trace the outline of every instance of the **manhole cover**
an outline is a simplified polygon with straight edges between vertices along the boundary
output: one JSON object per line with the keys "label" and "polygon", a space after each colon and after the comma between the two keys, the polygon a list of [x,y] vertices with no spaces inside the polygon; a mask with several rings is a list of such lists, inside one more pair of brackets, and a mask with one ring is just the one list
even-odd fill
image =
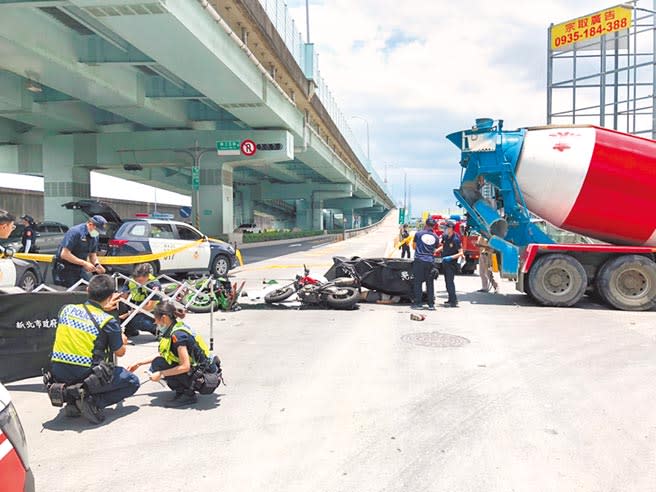
{"label": "manhole cover", "polygon": [[412,333],[404,335],[401,338],[404,342],[420,346],[441,348],[452,347],[461,347],[471,342],[468,339],[460,336],[442,333],[436,331],[434,332]]}

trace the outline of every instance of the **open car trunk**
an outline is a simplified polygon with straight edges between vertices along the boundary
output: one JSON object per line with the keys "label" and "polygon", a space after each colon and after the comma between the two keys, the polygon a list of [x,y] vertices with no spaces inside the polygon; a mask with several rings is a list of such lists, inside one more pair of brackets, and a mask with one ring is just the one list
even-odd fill
{"label": "open car trunk", "polygon": [[109,205],[102,201],[86,199],[65,203],[61,205],[70,210],[80,210],[89,217],[96,215],[104,217],[107,221],[106,231],[100,233],[99,242],[99,248],[102,253],[107,253],[109,240],[113,238],[123,221],[116,211],[112,209]]}

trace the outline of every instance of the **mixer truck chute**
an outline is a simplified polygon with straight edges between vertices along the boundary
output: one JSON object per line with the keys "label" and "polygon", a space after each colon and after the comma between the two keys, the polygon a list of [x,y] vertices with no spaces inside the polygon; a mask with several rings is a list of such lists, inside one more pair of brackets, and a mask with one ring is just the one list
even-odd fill
{"label": "mixer truck chute", "polygon": [[[502,277],[517,280],[517,287],[541,304],[553,306],[571,306],[577,303],[587,291],[594,290],[602,300],[618,309],[629,310],[648,310],[656,304],[656,142],[595,126],[569,126],[524,128],[504,131],[503,122],[481,117],[473,128],[448,135],[448,139],[461,150],[462,184],[454,193],[458,202],[469,213],[468,224],[486,238],[497,253]],[[536,225],[531,213],[562,229],[599,240],[605,244],[557,244]],[[484,199],[481,192],[481,177],[494,188],[495,199]]]}

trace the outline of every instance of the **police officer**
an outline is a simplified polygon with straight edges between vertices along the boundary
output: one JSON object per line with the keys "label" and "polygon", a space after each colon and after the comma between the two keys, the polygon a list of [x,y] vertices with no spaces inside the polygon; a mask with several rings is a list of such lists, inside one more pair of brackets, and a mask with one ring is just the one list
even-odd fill
{"label": "police officer", "polygon": [[106,271],[97,260],[98,241],[99,233],[105,229],[107,222],[105,218],[99,215],[94,215],[87,222],[71,227],[66,233],[55,256],[55,268],[53,272],[54,283],[69,288],[82,278],[88,281],[93,273],[102,274]]}
{"label": "police officer", "polygon": [[457,260],[464,255],[460,238],[455,232],[455,225],[452,221],[448,221],[445,226],[445,232],[442,237],[442,245],[438,248],[438,252],[441,252],[443,275],[444,273],[446,288],[448,295],[448,300],[444,302],[445,307],[458,307],[458,302],[455,289],[454,279],[457,269]]}
{"label": "police officer", "polygon": [[[152,290],[161,290],[161,285],[152,273],[152,266],[146,263],[136,265],[133,271],[132,277],[122,288],[121,293],[123,297],[130,296],[130,300],[135,304],[141,304],[148,296]],[[139,335],[139,331],[146,331],[156,336],[156,326],[153,318],[144,313],[138,312],[128,323],[125,328],[125,332],[126,336],[131,337]],[[152,311],[160,298],[155,295],[142,309],[148,311]],[[132,312],[127,312],[120,315],[120,319],[126,319]]]}
{"label": "police officer", "polygon": [[11,233],[15,230],[15,216],[14,216],[5,210],[0,209],[0,239],[7,239]]}
{"label": "police officer", "polygon": [[415,257],[412,265],[413,273],[414,301],[411,309],[423,309],[422,294],[422,284],[426,282],[426,287],[428,299],[428,310],[435,310],[434,281],[433,271],[434,265],[434,256],[436,248],[439,244],[439,239],[433,231],[436,221],[430,217],[426,220],[424,229],[415,233],[413,240],[413,246],[415,250]]}
{"label": "police officer", "polygon": [[410,250],[409,239],[410,234],[408,230],[408,224],[404,224],[401,231],[400,235],[401,239],[401,259],[406,257],[409,259],[411,258],[411,254]]}
{"label": "police officer", "polygon": [[39,250],[36,246],[36,225],[34,219],[29,215],[24,215],[20,218],[24,226],[21,239],[22,246],[21,247],[20,252],[25,253],[31,252],[35,253]]}
{"label": "police officer", "polygon": [[167,385],[176,393],[172,399],[176,405],[192,404],[197,402],[197,395],[193,386],[194,380],[193,375],[198,368],[216,374],[219,370],[217,357],[210,358],[209,348],[201,336],[196,334],[178,318],[184,316],[184,312],[178,310],[172,302],[164,301],[156,305],[153,312],[162,337],[159,344],[159,355],[148,358],[132,365],[128,369],[134,372],[139,367],[150,363],[151,381],[159,381],[164,376]]}
{"label": "police officer", "polygon": [[115,309],[119,294],[115,292],[115,283],[113,278],[107,275],[98,275],[91,279],[87,288],[88,300],[83,304],[67,304],[60,311],[51,358],[51,374],[56,382],[70,384],[83,383],[84,394],[73,401],[66,401],[65,414],[72,417],[82,415],[94,424],[100,423],[105,419],[103,408],[119,402],[135,393],[139,387],[139,381],[136,375],[112,364],[113,355],[120,357],[126,353],[126,339],[121,333],[121,328],[117,320],[107,312]]}

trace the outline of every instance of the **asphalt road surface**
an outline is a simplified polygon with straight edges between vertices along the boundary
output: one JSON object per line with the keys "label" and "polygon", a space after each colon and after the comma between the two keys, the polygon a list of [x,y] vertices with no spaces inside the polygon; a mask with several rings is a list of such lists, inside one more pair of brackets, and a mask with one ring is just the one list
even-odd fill
{"label": "asphalt road surface", "polygon": [[[411,321],[408,306],[361,305],[358,310],[347,312],[266,307],[260,303],[264,281],[290,279],[306,262],[316,274],[328,270],[331,255],[382,256],[397,228],[393,220],[370,235],[242,267],[235,276],[246,281],[250,298],[241,312],[215,314],[215,338],[228,385],[189,409],[164,408],[166,393],[157,383],[147,383],[119,409],[107,409],[108,420],[101,427],[65,417],[50,405],[36,378],[8,385],[25,428],[38,490],[59,491],[193,490],[290,492],[325,491],[653,491],[656,483],[656,416],[652,406],[656,398],[656,371],[654,313],[629,313],[610,310],[588,301],[572,309],[537,308],[505,281],[500,295],[473,293],[480,285],[476,277],[456,277],[461,308],[426,312],[426,321]],[[125,357],[125,365],[157,350],[152,337],[144,335]],[[193,315],[186,319],[209,338],[208,315]],[[438,279],[438,295],[444,299],[443,279]]]}
{"label": "asphalt road surface", "polygon": [[286,244],[274,244],[249,248],[241,248],[242,256],[246,265],[252,263],[290,254],[317,248],[322,245],[335,241],[335,238],[331,236],[320,236],[308,239],[302,239]]}

